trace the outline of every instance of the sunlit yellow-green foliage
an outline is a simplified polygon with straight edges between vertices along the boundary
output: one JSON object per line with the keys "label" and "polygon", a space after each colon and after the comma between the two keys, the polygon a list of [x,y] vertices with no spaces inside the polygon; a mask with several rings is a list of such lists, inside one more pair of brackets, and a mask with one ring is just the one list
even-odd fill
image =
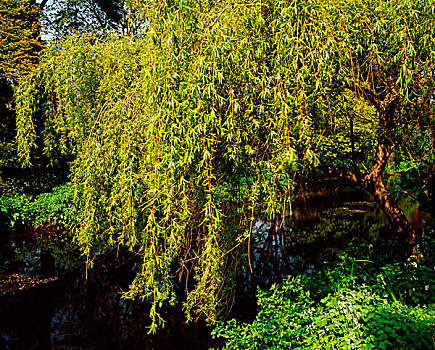
{"label": "sunlit yellow-green foliage", "polygon": [[[318,1],[217,1],[181,0],[141,3],[141,34],[135,37],[106,36],[94,34],[70,37],[51,45],[45,52],[39,68],[21,84],[17,91],[18,136],[20,155],[25,163],[30,163],[30,152],[36,143],[35,111],[42,110],[45,126],[43,133],[46,155],[54,157],[60,152],[76,154],[72,169],[78,215],[75,227],[76,238],[91,261],[94,252],[122,245],[141,254],[143,262],[127,296],[153,299],[152,317],[154,324],[160,321],[156,309],[160,302],[172,297],[173,275],[194,276],[195,281],[187,296],[185,308],[189,316],[203,315],[214,322],[233,295],[236,268],[255,217],[272,217],[277,212],[284,212],[295,171],[304,164],[318,164],[315,148],[321,136],[321,126],[333,117],[338,130],[345,130],[347,112],[356,112],[361,99],[368,116],[366,130],[377,129],[376,114],[364,92],[371,91],[380,96],[393,90],[404,104],[428,93],[433,59],[433,1],[362,1],[358,0]],[[356,101],[339,103],[353,95]]]}
{"label": "sunlit yellow-green foliage", "polygon": [[15,77],[25,74],[32,70],[37,62],[37,55],[42,45],[39,34],[39,24],[38,19],[40,14],[38,6],[29,0],[0,0],[0,68],[6,76]]}

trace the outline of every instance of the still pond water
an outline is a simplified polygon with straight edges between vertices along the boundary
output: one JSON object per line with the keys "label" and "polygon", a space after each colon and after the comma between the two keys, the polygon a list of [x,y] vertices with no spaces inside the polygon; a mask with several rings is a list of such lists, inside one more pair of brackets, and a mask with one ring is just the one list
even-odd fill
{"label": "still pond water", "polygon": [[[122,294],[128,287],[134,276],[132,257],[125,254],[100,256],[86,278],[83,262],[67,235],[54,232],[41,232],[36,235],[4,235],[0,237],[0,349],[201,349],[222,346],[222,341],[211,338],[209,329],[204,323],[185,324],[181,308],[168,309],[165,315],[166,327],[155,335],[147,335],[147,305],[141,302],[124,300]],[[355,237],[368,240],[388,228],[386,220],[368,195],[361,191],[332,182],[300,191],[293,202],[289,217],[285,219],[287,229],[279,229],[275,225],[258,221],[253,230],[252,249],[252,261],[253,273],[241,273],[239,296],[232,315],[248,321],[255,316],[255,290],[257,285],[265,289],[275,282],[280,282],[285,275],[311,272],[321,268],[323,263],[334,258],[336,252],[344,247]],[[423,217],[418,211],[418,203],[408,199],[401,203],[410,221],[420,229]]]}

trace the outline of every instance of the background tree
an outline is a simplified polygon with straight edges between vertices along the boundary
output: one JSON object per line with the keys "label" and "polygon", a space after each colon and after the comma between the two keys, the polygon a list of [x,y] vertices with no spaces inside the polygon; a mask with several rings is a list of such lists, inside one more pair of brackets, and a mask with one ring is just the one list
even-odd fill
{"label": "background tree", "polygon": [[2,0],[0,4],[0,68],[2,77],[17,77],[30,71],[34,68],[37,62],[37,55],[41,48],[42,44],[40,40],[39,23],[39,8],[33,0]]}
{"label": "background tree", "polygon": [[123,1],[101,0],[56,0],[54,1],[41,1],[39,5],[41,9],[42,13],[41,21],[44,28],[44,34],[49,38],[59,38],[64,35],[70,34],[73,31],[80,33],[96,30],[100,30],[104,29],[111,30],[123,31],[125,26],[122,21],[124,17],[124,10]]}
{"label": "background tree", "polygon": [[[28,164],[37,137],[33,116],[37,100],[41,102],[46,125],[42,135],[47,156],[54,156],[58,152],[75,155],[72,171],[78,215],[74,230],[90,262],[95,252],[124,245],[142,256],[142,264],[127,296],[152,299],[153,324],[158,321],[157,307],[160,302],[174,296],[173,276],[187,279],[188,294],[185,306],[188,316],[203,315],[213,322],[233,297],[236,272],[255,218],[274,219],[277,214],[286,212],[296,174],[304,167],[318,164],[319,160],[372,193],[402,239],[415,240],[414,231],[385,187],[383,176],[399,131],[414,135],[418,132],[433,137],[427,127],[433,84],[433,6],[432,1],[278,1],[221,2],[182,1],[141,3],[143,36],[139,39],[100,35],[71,36],[47,49],[38,69],[22,83],[17,91],[18,135],[21,158]],[[354,126],[350,144],[353,162],[341,159],[345,153],[337,152],[331,157],[321,152],[349,128],[351,121]],[[357,149],[372,161],[357,162]],[[413,18],[419,18],[418,25],[411,25]]]}

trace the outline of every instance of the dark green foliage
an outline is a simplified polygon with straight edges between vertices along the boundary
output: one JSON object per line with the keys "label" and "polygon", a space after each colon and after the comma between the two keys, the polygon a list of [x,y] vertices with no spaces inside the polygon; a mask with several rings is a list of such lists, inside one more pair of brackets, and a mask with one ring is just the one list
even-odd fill
{"label": "dark green foliage", "polygon": [[2,274],[15,273],[17,268],[23,260],[30,256],[38,256],[42,252],[47,253],[55,259],[56,263],[66,268],[71,269],[80,267],[83,271],[85,263],[85,259],[82,255],[77,244],[73,240],[71,232],[58,230],[45,230],[47,231],[31,234],[33,235],[23,235],[23,240],[12,240],[4,244],[0,252],[0,270]]}
{"label": "dark green foliage", "polygon": [[7,230],[21,228],[36,228],[44,226],[60,226],[67,227],[73,220],[74,215],[73,198],[72,199],[73,191],[71,184],[55,187],[50,193],[42,193],[36,196],[24,194],[13,196],[0,195],[0,229]]}
{"label": "dark green foliage", "polygon": [[387,171],[393,174],[389,179],[388,183],[391,192],[398,198],[404,198],[408,196],[411,196],[418,199],[422,205],[421,205],[420,210],[427,212],[431,212],[430,201],[433,196],[432,190],[430,187],[431,179],[434,175],[434,155],[429,143],[426,144],[427,149],[423,149],[419,154],[427,157],[426,161],[416,160],[398,161],[389,167]]}
{"label": "dark green foliage", "polygon": [[281,285],[275,285],[268,291],[258,291],[259,314],[251,324],[244,324],[234,320],[219,325],[214,331],[215,335],[227,338],[226,349],[423,349],[434,349],[435,319],[435,293],[433,289],[435,282],[434,260],[432,256],[423,257],[418,261],[397,261],[390,264],[385,262],[385,255],[380,251],[373,252],[373,248],[363,245],[351,247],[349,253],[343,254],[339,264],[311,275],[303,275],[289,278]]}
{"label": "dark green foliage", "polygon": [[0,147],[2,148],[0,152],[1,156],[0,161],[0,165],[4,165],[4,161],[10,157],[5,157],[4,152],[5,148],[7,148],[7,143],[10,143],[14,138],[15,134],[14,130],[15,126],[15,121],[13,113],[8,106],[12,101],[13,93],[12,84],[4,77],[0,76]]}

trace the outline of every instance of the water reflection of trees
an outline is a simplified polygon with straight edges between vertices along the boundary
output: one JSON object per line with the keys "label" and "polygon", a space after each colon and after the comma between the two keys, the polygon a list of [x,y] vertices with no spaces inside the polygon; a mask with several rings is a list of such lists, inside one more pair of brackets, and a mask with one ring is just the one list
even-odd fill
{"label": "water reflection of trees", "polygon": [[[301,190],[296,195],[291,208],[284,218],[278,216],[272,221],[257,221],[253,229],[252,236],[251,263],[252,271],[243,273],[242,277],[245,291],[252,290],[258,285],[264,288],[274,283],[279,283],[285,275],[306,273],[322,267],[325,262],[334,262],[337,252],[345,248],[352,239],[356,237],[362,240],[375,241],[380,233],[389,230],[388,220],[369,195],[355,187],[346,186],[340,183],[327,183],[320,186],[314,186],[307,190]],[[400,202],[404,211],[416,227],[421,224],[421,215],[418,211],[418,203],[408,198]]]}
{"label": "water reflection of trees", "polygon": [[67,269],[73,269],[84,265],[84,260],[77,246],[73,241],[72,233],[65,231],[56,230],[44,230],[16,236],[11,236],[9,240],[2,240],[0,250],[0,271],[2,274],[15,273],[20,273],[36,277],[50,277]]}

